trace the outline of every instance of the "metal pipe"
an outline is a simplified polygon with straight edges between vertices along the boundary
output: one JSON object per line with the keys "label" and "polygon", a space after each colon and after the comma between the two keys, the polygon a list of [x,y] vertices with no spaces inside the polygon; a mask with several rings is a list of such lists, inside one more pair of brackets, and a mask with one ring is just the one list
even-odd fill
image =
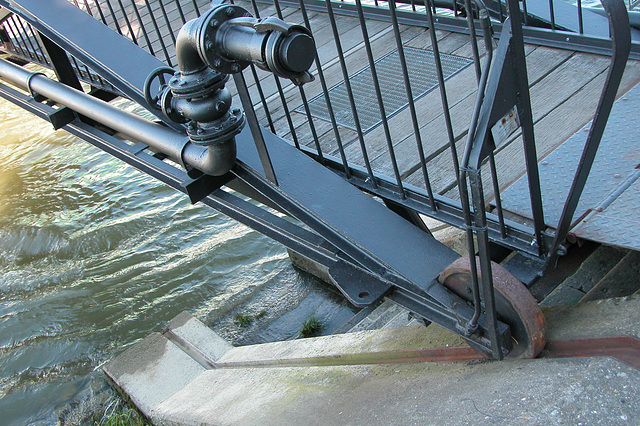
{"label": "metal pipe", "polygon": [[35,74],[0,58],[0,78],[24,90],[35,92],[61,105],[66,106],[80,114],[98,122],[125,135],[133,140],[148,145],[152,150],[160,152],[166,155],[172,160],[182,165],[187,165],[211,175],[219,175],[220,171],[215,160],[219,154],[215,145],[207,147],[192,144],[187,137],[161,125],[156,124],[115,107],[101,100],[65,85],[52,80],[40,74]]}

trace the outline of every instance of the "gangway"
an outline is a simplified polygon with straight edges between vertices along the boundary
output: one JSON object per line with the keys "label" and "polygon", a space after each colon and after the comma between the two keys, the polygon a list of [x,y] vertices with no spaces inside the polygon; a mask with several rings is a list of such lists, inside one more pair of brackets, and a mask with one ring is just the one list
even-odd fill
{"label": "gangway", "polygon": [[[603,3],[609,20],[610,39],[556,29],[547,40],[556,47],[559,34],[566,39],[561,44],[612,55],[580,164],[554,230],[545,222],[532,110],[525,36],[543,41],[549,32],[522,24],[518,1],[507,1],[509,13],[494,17],[480,0],[445,13],[434,5],[325,2],[225,4],[190,1],[158,2],[156,9],[116,1],[0,0],[4,58],[0,60],[0,95],[189,196],[273,238],[325,270],[338,289],[356,306],[365,307],[387,296],[427,322],[433,322],[461,335],[474,347],[492,357],[535,357],[545,345],[545,322],[536,301],[517,277],[494,261],[497,246],[517,252],[514,258],[533,263],[536,277],[552,269],[565,251],[573,216],[623,76],[627,57],[638,55],[638,44],[631,42],[627,12],[622,1],[608,0]],[[498,196],[504,188],[496,161],[506,139],[515,137],[521,146],[531,220],[524,224],[508,218]],[[421,219],[421,213],[466,230],[470,257],[463,258],[435,239]],[[383,92],[382,60],[390,60],[405,100],[392,110]],[[107,103],[119,95],[130,99],[152,113],[152,120],[125,112]],[[380,118],[365,128],[366,111],[356,98],[363,91]],[[469,41],[459,49],[469,51],[467,62],[448,50],[447,41],[455,41],[465,33]],[[364,89],[358,89],[348,69],[354,61],[369,64],[356,75],[363,75]],[[416,77],[431,71],[433,83],[418,94]],[[460,117],[451,113],[465,101],[470,108],[461,132]],[[53,70],[55,79],[24,66],[30,61]],[[440,103],[432,118],[424,117],[424,102]],[[425,131],[442,125],[442,141]],[[412,35],[421,48],[410,47],[402,40]],[[409,68],[412,53],[417,55],[418,70]],[[172,18],[183,25],[179,33],[173,34]],[[429,178],[436,172],[445,185]],[[283,219],[272,208],[297,220]],[[436,167],[448,155],[448,166]],[[346,108],[339,110],[340,95]],[[329,87],[341,75],[342,82]]]}

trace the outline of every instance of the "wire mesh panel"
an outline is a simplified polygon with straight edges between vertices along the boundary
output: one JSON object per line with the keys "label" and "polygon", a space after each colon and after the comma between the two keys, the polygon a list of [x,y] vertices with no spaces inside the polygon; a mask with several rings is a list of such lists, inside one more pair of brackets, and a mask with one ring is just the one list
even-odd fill
{"label": "wire mesh panel", "polygon": [[[404,84],[399,74],[400,64],[398,50],[395,51],[376,61],[377,75],[379,79],[387,118],[391,117],[408,107],[409,103],[404,95]],[[414,102],[438,87],[438,81],[433,52],[409,47],[405,49],[406,62],[409,72],[409,78],[414,95]],[[354,93],[357,109],[361,112],[360,117],[362,128],[365,133],[382,123],[375,98],[370,91],[374,84],[371,68],[367,67],[353,75],[349,78]],[[342,126],[355,130],[355,125],[352,113],[349,107],[348,95],[345,83],[341,82],[333,87],[328,91],[337,123]],[[441,55],[442,64],[445,78],[449,78],[474,62],[470,59],[448,55]],[[330,116],[327,104],[323,93],[308,101],[312,116],[330,121]],[[302,106],[294,111],[304,113]]]}

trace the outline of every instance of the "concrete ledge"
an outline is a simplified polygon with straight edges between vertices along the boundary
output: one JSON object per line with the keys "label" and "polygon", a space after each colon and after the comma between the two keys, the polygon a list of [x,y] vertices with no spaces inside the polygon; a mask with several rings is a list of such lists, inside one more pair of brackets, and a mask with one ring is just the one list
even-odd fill
{"label": "concrete ledge", "polygon": [[103,367],[104,372],[135,405],[144,413],[148,413],[160,403],[175,393],[205,371],[205,368],[159,333],[154,333],[137,343]]}
{"label": "concrete ledge", "polygon": [[586,338],[620,336],[629,336],[640,338],[640,296],[635,295],[626,297],[591,301],[573,305],[559,306],[551,308],[544,308],[543,312],[548,323],[548,340],[582,339]]}
{"label": "concrete ledge", "polygon": [[[444,424],[599,423],[627,423],[640,416],[640,371],[614,358],[604,357],[524,360],[496,362],[477,360],[466,362],[419,362],[410,358],[387,358],[390,354],[445,350],[465,345],[461,338],[437,326],[411,326],[241,347],[233,347],[188,313],[183,313],[171,322],[164,336],[155,332],[103,367],[106,373],[146,416],[157,424],[366,424]],[[591,339],[624,335],[638,337],[640,326],[640,297],[629,297],[546,309],[550,339]]]}

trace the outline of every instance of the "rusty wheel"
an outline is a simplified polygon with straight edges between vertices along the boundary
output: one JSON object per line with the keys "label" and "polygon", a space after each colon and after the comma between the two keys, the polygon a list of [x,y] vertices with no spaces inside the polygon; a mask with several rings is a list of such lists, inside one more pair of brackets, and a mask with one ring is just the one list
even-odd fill
{"label": "rusty wheel", "polygon": [[[544,347],[546,343],[546,325],[544,317],[535,299],[522,283],[503,267],[492,261],[492,271],[495,294],[496,309],[499,319],[510,326],[513,339],[514,346],[507,358],[534,358]],[[470,260],[467,256],[455,261],[441,273],[438,279],[442,284],[466,300],[472,300]]]}

